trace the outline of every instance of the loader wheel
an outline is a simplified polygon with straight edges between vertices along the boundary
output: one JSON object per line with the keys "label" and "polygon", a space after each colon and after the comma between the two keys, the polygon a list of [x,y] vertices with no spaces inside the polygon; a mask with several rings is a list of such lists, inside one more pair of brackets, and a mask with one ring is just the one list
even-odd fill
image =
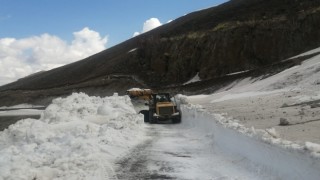
{"label": "loader wheel", "polygon": [[151,110],[149,110],[149,123],[153,124],[154,122],[155,124],[155,121],[153,117],[154,112]]}
{"label": "loader wheel", "polygon": [[175,118],[174,120],[173,118],[173,123],[176,124],[181,123],[181,118]]}
{"label": "loader wheel", "polygon": [[142,110],[138,113],[140,113],[144,115],[144,122],[149,122],[149,111],[147,110]]}
{"label": "loader wheel", "polygon": [[172,121],[174,124],[181,123],[181,113],[179,110],[179,116],[178,117],[173,119]]}

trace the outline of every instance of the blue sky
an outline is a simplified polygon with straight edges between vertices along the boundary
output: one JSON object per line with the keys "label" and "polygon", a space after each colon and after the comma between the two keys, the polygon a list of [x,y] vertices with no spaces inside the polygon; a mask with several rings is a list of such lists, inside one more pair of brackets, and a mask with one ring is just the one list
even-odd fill
{"label": "blue sky", "polygon": [[143,33],[143,28],[151,29],[172,20],[194,11],[218,5],[227,0],[116,0],[8,0],[0,0],[0,85],[8,83],[30,74],[44,70],[48,70],[79,60],[113,46],[132,37],[135,32]]}
{"label": "blue sky", "polygon": [[223,0],[134,0],[45,0],[0,0],[1,4],[0,9],[0,28],[0,38],[8,37],[21,38],[47,33],[56,35],[68,41],[72,40],[72,33],[86,27],[98,32],[102,35],[109,35],[108,47],[130,38],[135,31],[141,31],[143,22],[150,18],[154,17],[159,19],[161,23],[165,23],[171,20],[193,11],[223,3]]}

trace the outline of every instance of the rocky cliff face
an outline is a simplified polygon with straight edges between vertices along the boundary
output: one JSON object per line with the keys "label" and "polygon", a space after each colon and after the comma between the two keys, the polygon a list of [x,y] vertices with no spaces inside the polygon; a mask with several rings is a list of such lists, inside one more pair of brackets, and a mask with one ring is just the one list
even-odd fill
{"label": "rocky cliff face", "polygon": [[[113,92],[112,88],[123,93],[128,87],[128,81],[136,86],[157,88],[166,86],[183,84],[198,73],[201,79],[211,79],[223,76],[229,73],[260,68],[280,61],[300,53],[320,46],[320,0],[232,0],[219,6],[191,13],[153,30],[78,62],[46,72],[25,78],[19,81],[0,87],[0,98],[6,96],[7,101],[18,98],[13,94],[27,91],[37,98],[37,92],[41,91],[41,96],[49,96],[53,88],[57,88],[62,91],[59,95],[91,88],[94,95],[94,87],[109,88],[110,93]],[[123,76],[121,81],[115,80],[117,75]]]}
{"label": "rocky cliff face", "polygon": [[236,4],[232,4],[232,1],[219,7],[188,15],[189,16],[197,15],[198,21],[189,19],[188,23],[180,23],[186,16],[176,21],[181,24],[178,32],[173,28],[168,31],[164,31],[164,26],[155,33],[140,39],[139,47],[136,57],[143,66],[141,67],[148,76],[147,81],[153,85],[162,84],[166,85],[168,84],[185,82],[199,72],[199,76],[203,79],[208,79],[234,72],[257,68],[277,62],[295,55],[306,50],[320,46],[320,1],[295,1],[275,0],[267,1],[250,0],[248,1],[236,1]]}

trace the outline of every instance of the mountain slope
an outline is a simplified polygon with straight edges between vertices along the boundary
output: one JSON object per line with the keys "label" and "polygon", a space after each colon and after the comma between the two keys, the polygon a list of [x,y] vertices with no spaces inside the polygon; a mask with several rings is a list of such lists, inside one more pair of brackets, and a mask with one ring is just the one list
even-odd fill
{"label": "mountain slope", "polygon": [[[89,87],[101,87],[100,92],[104,87],[109,89],[107,94],[117,90],[123,93],[126,88],[134,85],[144,87],[160,88],[164,86],[182,84],[198,74],[202,80],[216,78],[234,72],[259,68],[275,63],[310,49],[320,46],[320,0],[233,0],[219,6],[191,13],[151,31],[143,34],[85,59],[65,66],[22,79],[16,82],[0,87],[0,98],[9,96],[20,91],[51,90],[55,88],[61,89],[58,94],[65,94],[75,91],[81,91]],[[46,97],[51,92],[42,92]],[[89,91],[94,92],[95,88]]]}

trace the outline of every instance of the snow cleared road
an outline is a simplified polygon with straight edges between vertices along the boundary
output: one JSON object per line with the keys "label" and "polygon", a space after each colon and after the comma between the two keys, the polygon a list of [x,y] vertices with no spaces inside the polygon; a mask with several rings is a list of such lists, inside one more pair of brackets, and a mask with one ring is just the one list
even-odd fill
{"label": "snow cleared road", "polygon": [[182,104],[182,124],[155,124],[151,125],[143,123],[143,115],[136,113],[129,97],[115,95],[108,98],[90,97],[82,93],[75,93],[68,97],[55,99],[51,105],[47,107],[39,119],[25,119],[11,125],[6,129],[0,132],[0,180],[23,179],[58,179],[64,180],[119,179],[123,180],[132,179],[199,179],[203,180],[240,179],[279,179],[298,180],[303,179],[318,180],[320,176],[320,145],[309,143],[302,146],[280,139],[273,135],[272,130],[268,131],[245,127],[234,120],[226,118],[219,114],[212,114],[198,105],[187,104],[185,96],[180,95],[178,103]]}
{"label": "snow cleared road", "polygon": [[240,157],[240,158],[231,157],[214,148],[213,142],[209,140],[211,137],[202,137],[201,135],[193,133],[182,125],[170,124],[156,124],[147,126],[147,135],[149,138],[135,148],[124,157],[118,160],[116,164],[116,172],[119,179],[188,179],[192,180],[199,179],[204,180],[239,179],[276,179],[276,178],[267,174],[263,174],[260,169],[250,165],[245,158]]}

